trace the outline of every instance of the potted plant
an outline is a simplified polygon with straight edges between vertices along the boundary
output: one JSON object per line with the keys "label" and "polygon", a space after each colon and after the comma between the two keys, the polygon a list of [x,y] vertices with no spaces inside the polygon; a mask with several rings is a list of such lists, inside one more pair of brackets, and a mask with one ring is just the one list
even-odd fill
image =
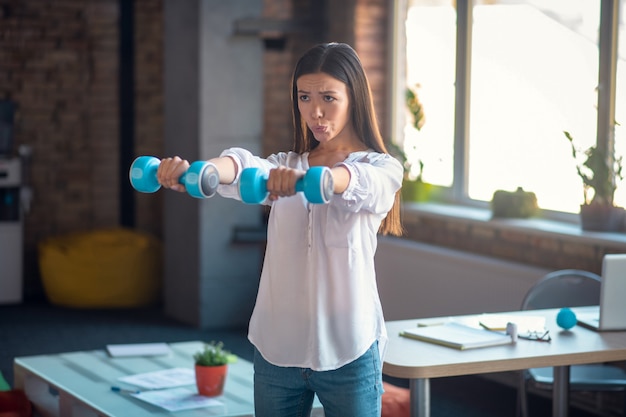
{"label": "potted plant", "polygon": [[[576,166],[577,172],[583,183],[583,190],[584,202],[581,206],[581,222],[583,230],[608,231],[618,231],[623,227],[624,219],[624,208],[614,206],[614,196],[618,180],[623,180],[622,169],[622,157],[616,158],[614,154],[608,152],[596,146],[592,146],[584,151],[584,161]],[[570,143],[573,158],[578,161],[579,152],[574,144],[573,138],[569,132],[564,131],[564,135]]]}
{"label": "potted plant", "polygon": [[404,169],[404,174],[401,193],[404,201],[423,201],[427,198],[425,192],[428,184],[424,183],[421,175],[424,163],[420,160],[418,161],[419,165],[418,175],[415,178],[412,173],[412,165],[403,149],[395,143],[390,143],[389,146],[391,154],[395,156],[402,164]]}
{"label": "potted plant", "polygon": [[228,364],[233,362],[237,358],[224,348],[223,342],[213,342],[204,344],[203,350],[194,353],[196,383],[199,395],[208,396],[209,397],[222,395],[227,373]]}
{"label": "potted plant", "polygon": [[[392,153],[399,159],[404,168],[404,177],[402,189],[402,196],[404,201],[424,201],[428,199],[431,185],[424,182],[422,178],[424,164],[421,159],[417,159],[417,173],[413,172],[414,161],[407,155],[406,148],[407,145],[411,146],[411,154],[415,153],[416,144],[408,144],[405,142],[402,147],[392,143],[390,145]],[[423,106],[418,97],[417,90],[421,85],[417,84],[415,89],[407,88],[405,91],[405,103],[409,112],[411,113],[413,126],[419,133],[425,122]]]}

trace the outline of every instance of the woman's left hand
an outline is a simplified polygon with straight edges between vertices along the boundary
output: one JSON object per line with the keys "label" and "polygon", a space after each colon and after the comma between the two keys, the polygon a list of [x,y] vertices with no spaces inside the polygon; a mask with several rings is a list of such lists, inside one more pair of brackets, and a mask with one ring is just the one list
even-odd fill
{"label": "woman's left hand", "polygon": [[305,175],[305,171],[293,169],[287,167],[281,166],[270,170],[266,186],[267,190],[269,193],[269,200],[274,201],[281,197],[291,196],[296,193],[296,182]]}

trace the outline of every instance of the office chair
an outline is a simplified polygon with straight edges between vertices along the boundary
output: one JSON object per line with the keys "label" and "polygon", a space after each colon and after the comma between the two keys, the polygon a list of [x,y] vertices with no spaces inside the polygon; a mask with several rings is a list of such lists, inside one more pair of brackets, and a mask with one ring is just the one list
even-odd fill
{"label": "office chair", "polygon": [[[552,272],[543,277],[530,288],[522,302],[521,310],[586,306],[591,305],[599,305],[600,299],[600,276],[591,272],[572,269],[566,269]],[[586,365],[571,365],[570,370],[570,391],[626,391],[626,371],[620,367],[608,364],[590,364]],[[553,382],[553,367],[524,369],[519,378],[517,416],[528,417],[527,384],[542,389],[551,390]],[[626,398],[623,412],[626,417]]]}

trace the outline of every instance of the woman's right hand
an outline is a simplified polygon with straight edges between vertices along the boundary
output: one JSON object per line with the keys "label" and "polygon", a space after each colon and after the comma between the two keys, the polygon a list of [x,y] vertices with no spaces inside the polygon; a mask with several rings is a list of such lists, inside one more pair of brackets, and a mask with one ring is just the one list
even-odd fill
{"label": "woman's right hand", "polygon": [[179,183],[179,178],[188,170],[190,165],[188,161],[184,160],[177,156],[170,158],[165,158],[161,160],[157,173],[157,179],[161,186],[180,192],[185,192],[186,190],[184,185]]}

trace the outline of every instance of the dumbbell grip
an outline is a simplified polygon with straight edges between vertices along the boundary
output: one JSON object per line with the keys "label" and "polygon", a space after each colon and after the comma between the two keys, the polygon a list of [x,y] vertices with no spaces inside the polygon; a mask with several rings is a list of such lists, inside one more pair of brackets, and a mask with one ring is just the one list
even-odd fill
{"label": "dumbbell grip", "polygon": [[[306,178],[302,177],[296,181],[295,186],[295,191],[298,192],[304,192],[305,179]],[[259,180],[264,190],[267,190],[267,184],[268,178],[263,177]]]}
{"label": "dumbbell grip", "polygon": [[298,179],[295,184],[295,191],[298,192],[304,192],[304,177],[302,177]]}
{"label": "dumbbell grip", "polygon": [[[302,178],[297,179],[294,187],[296,192],[303,192],[308,201],[314,204],[324,204],[328,203],[333,194],[333,180],[331,170],[327,167],[319,166],[309,168]],[[242,201],[249,204],[261,204],[267,197],[267,185],[268,177],[258,168],[245,168],[241,174],[239,182],[239,190]]]}
{"label": "dumbbell grip", "polygon": [[[301,177],[296,181],[295,186],[295,191],[298,192],[303,192],[304,190],[304,177]],[[267,177],[263,177],[258,180],[260,185],[262,185],[263,190],[267,190],[267,183],[268,179]]]}
{"label": "dumbbell grip", "polygon": [[178,182],[179,184],[186,185],[186,178],[188,173],[186,172],[179,177]]}
{"label": "dumbbell grip", "polygon": [[[132,168],[130,175],[131,179],[136,178],[148,177],[152,178],[156,178],[159,166],[159,163],[154,164],[150,165],[145,168],[145,172],[141,172],[138,168],[133,168],[138,171],[134,172]],[[185,180],[187,173],[186,171],[179,177],[178,182],[180,184],[185,185]]]}

